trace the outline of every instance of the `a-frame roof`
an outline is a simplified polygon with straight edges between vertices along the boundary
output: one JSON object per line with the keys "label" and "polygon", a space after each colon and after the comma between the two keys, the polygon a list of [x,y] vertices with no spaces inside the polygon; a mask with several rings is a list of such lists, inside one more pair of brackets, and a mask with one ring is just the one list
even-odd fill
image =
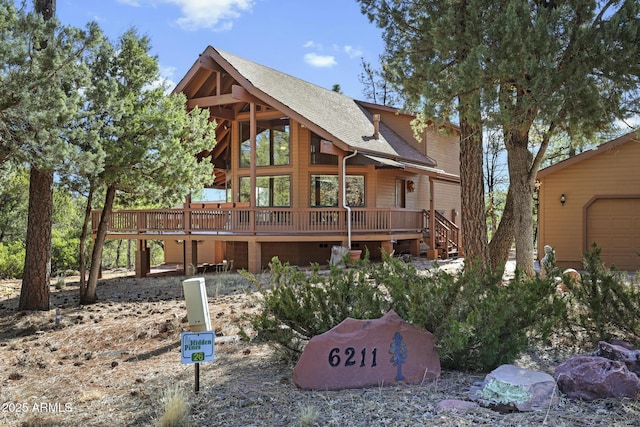
{"label": "a-frame roof", "polygon": [[[435,161],[421,153],[381,122],[378,140],[373,137],[374,130],[372,114],[355,100],[346,96],[221,50],[208,46],[187,74],[177,86],[174,92],[184,92],[190,100],[215,95],[202,90],[204,79],[198,74],[205,70],[227,74],[234,80],[234,85],[238,85],[256,101],[280,111],[288,115],[343,150],[364,153],[376,154],[392,160],[406,160],[429,167],[438,165]],[[195,81],[198,87],[194,87]]]}
{"label": "a-frame roof", "polygon": [[634,131],[602,144],[595,148],[584,152],[569,158],[546,168],[539,170],[537,174],[537,178],[542,178],[546,176],[559,171],[600,154],[601,154],[618,146],[632,141],[639,142],[640,140],[640,131]]}

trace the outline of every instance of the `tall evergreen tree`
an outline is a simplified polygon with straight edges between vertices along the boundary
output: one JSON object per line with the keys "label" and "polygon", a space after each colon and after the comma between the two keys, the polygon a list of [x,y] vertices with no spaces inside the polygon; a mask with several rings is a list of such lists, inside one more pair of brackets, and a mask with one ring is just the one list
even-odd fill
{"label": "tall evergreen tree", "polygon": [[[448,118],[455,113],[460,121],[462,132],[461,152],[462,216],[465,245],[482,245],[482,236],[465,226],[465,221],[486,229],[483,222],[465,215],[465,205],[478,203],[478,192],[466,190],[483,177],[475,171],[482,164],[481,149],[471,137],[482,132],[482,125],[499,126],[502,130],[508,157],[510,185],[503,218],[492,243],[491,263],[494,267],[505,260],[506,253],[515,237],[517,267],[529,275],[533,274],[533,224],[532,205],[535,176],[551,137],[560,130],[571,134],[578,130],[587,135],[600,130],[637,109],[640,69],[640,30],[639,3],[634,0],[606,1],[488,0],[420,0],[409,2],[394,0],[359,0],[363,11],[385,31],[388,76],[426,113]],[[530,150],[530,135],[534,123],[545,130],[535,153]],[[478,125],[472,133],[466,130],[466,122]],[[482,257],[481,251],[467,251],[467,256]]]}
{"label": "tall evergreen tree", "polygon": [[53,173],[73,158],[65,133],[72,118],[80,106],[80,91],[87,81],[87,70],[80,62],[98,29],[90,25],[86,31],[60,26],[54,17],[55,1],[37,1],[35,13],[16,9],[12,1],[0,0],[0,154],[0,162],[11,161],[17,164],[28,163],[30,167],[29,201],[25,265],[19,307],[25,310],[49,310],[49,287],[51,252],[51,233],[53,205]]}
{"label": "tall evergreen tree", "polygon": [[[89,277],[85,287],[81,287],[81,303],[86,304],[97,302],[97,286],[103,246],[116,197],[124,204],[163,206],[174,204],[192,191],[198,190],[212,181],[213,165],[209,162],[198,162],[196,154],[206,149],[210,150],[215,143],[214,123],[210,121],[208,110],[195,109],[188,113],[185,108],[186,100],[183,95],[167,95],[165,88],[157,84],[160,80],[157,58],[150,55],[150,40],[131,30],[121,36],[116,47],[105,42],[92,66],[94,83],[85,104],[91,106],[94,112],[83,125],[95,134],[105,157],[105,169],[87,174],[92,194],[103,196],[101,213],[94,240]],[[86,210],[90,211],[91,199]]]}

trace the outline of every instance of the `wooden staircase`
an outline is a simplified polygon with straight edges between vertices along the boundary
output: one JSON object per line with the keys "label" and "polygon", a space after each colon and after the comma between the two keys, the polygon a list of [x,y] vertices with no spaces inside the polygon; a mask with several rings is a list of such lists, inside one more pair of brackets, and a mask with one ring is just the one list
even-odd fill
{"label": "wooden staircase", "polygon": [[[459,227],[435,210],[434,224],[435,248],[440,250],[441,258],[450,258],[459,256],[461,251],[460,234]],[[430,226],[431,222],[431,211],[423,210],[423,235],[427,244],[431,247],[431,233]]]}

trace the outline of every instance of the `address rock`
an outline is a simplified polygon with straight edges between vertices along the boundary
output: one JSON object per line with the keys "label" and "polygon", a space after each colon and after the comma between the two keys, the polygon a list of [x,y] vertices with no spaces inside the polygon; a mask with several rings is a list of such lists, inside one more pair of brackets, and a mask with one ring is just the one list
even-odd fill
{"label": "address rock", "polygon": [[294,383],[302,389],[331,390],[409,383],[418,383],[439,377],[441,371],[439,357],[435,349],[435,338],[431,333],[406,322],[397,315],[393,310],[378,319],[364,320],[348,318],[329,331],[314,337],[309,341],[293,371]]}
{"label": "address rock", "polygon": [[477,401],[483,406],[498,410],[511,411],[534,411],[545,410],[551,406],[557,405],[558,399],[555,380],[551,375],[518,367],[514,365],[502,365],[486,376],[484,381],[480,385],[472,387],[469,394],[471,399]]}
{"label": "address rock", "polygon": [[558,384],[559,389],[569,397],[587,400],[593,400],[603,398],[619,398],[623,397],[636,398],[640,392],[640,380],[637,375],[629,370],[625,363],[597,356],[579,356],[570,359],[556,368],[554,376]]}

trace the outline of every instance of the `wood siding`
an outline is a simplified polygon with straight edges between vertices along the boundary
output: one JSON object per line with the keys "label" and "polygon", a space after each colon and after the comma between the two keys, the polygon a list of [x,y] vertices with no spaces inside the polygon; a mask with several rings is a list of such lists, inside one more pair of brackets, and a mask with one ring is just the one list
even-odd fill
{"label": "wood siding", "polygon": [[[583,252],[588,249],[590,244],[587,240],[587,217],[589,213],[588,207],[596,198],[611,199],[617,196],[625,198],[640,198],[640,142],[631,141],[544,176],[540,178],[538,255],[543,254],[543,245],[550,245],[555,249],[558,265],[562,267],[582,268]],[[560,200],[562,193],[567,198],[563,206]],[[611,227],[611,234],[621,233]],[[637,231],[627,230],[626,232],[637,233]]]}

